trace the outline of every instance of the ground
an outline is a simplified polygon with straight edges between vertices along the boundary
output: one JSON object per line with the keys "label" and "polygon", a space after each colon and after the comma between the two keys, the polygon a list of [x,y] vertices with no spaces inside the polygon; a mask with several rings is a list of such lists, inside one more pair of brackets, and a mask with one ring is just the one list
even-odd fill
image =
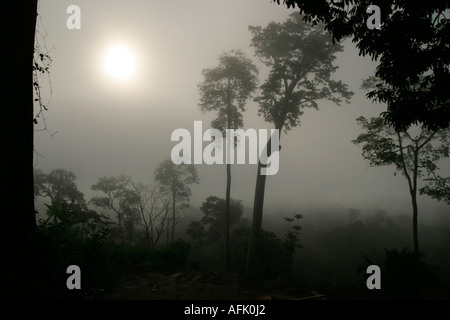
{"label": "ground", "polygon": [[90,295],[89,299],[122,300],[238,300],[274,300],[281,299],[285,300],[296,299],[326,299],[326,295],[318,293],[314,290],[283,284],[281,280],[268,282],[263,284],[253,285],[242,282],[237,275],[229,273],[223,273],[184,269],[168,272],[142,271],[130,277],[121,279],[117,285],[109,289],[100,290],[94,294]]}

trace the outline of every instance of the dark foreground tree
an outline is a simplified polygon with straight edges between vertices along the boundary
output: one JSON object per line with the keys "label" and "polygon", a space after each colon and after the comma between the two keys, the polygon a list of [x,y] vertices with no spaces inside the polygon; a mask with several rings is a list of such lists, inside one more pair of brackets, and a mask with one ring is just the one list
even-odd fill
{"label": "dark foreground tree", "polygon": [[[450,23],[449,16],[450,2],[446,0],[423,1],[381,0],[374,2],[370,0],[351,0],[345,1],[323,0],[314,1],[298,0],[282,0],[289,7],[298,7],[305,20],[314,24],[320,22],[325,24],[327,30],[331,32],[335,40],[339,41],[348,36],[352,37],[361,55],[369,55],[372,59],[380,62],[375,74],[389,85],[389,87],[377,88],[367,94],[369,98],[387,104],[387,111],[382,114],[385,119],[398,130],[406,130],[411,124],[420,123],[430,130],[449,127],[450,121],[450,91],[447,86],[450,81]],[[367,13],[368,7],[376,4],[381,10],[381,29],[369,29],[366,23],[372,12]],[[421,79],[419,86],[413,86]],[[280,0],[275,1],[280,4]]]}
{"label": "dark foreground tree", "polygon": [[[257,69],[250,59],[246,58],[243,52],[239,51],[233,51],[227,54],[222,54],[219,58],[219,66],[215,68],[203,70],[204,81],[199,85],[200,99],[200,106],[202,111],[217,111],[218,115],[216,119],[212,121],[211,127],[220,130],[225,137],[226,129],[238,129],[243,127],[243,118],[242,114],[245,110],[245,104],[255,90],[257,85]],[[226,203],[224,209],[226,213],[225,218],[225,269],[229,268],[230,209],[231,189],[231,163],[226,164],[227,172],[226,195],[225,199]],[[234,143],[233,144],[228,148],[234,148]]]}
{"label": "dark foreground tree", "polygon": [[166,159],[155,169],[155,180],[161,184],[161,185],[166,191],[171,193],[172,199],[172,231],[171,240],[173,244],[175,241],[174,237],[176,220],[176,210],[179,209],[189,207],[191,192],[189,185],[195,183],[199,182],[197,171],[194,165],[190,164],[184,164],[184,163],[177,165],[173,163],[171,159]]}
{"label": "dark foreground tree", "polygon": [[6,200],[3,217],[1,225],[1,231],[3,248],[2,253],[2,265],[4,278],[2,282],[2,291],[10,297],[26,296],[34,291],[33,285],[38,281],[39,276],[29,270],[29,261],[38,261],[34,255],[34,239],[36,228],[33,191],[33,60],[37,7],[37,0],[20,0],[9,2],[3,1],[0,7],[4,14],[1,20],[2,40],[3,49],[1,55],[4,64],[1,71],[3,116],[4,123],[3,130],[4,143],[2,145],[3,162],[2,185],[2,194]]}
{"label": "dark foreground tree", "polygon": [[[344,49],[341,45],[332,43],[330,35],[319,25],[314,28],[303,22],[298,14],[294,12],[286,22],[282,23],[272,22],[264,28],[260,27],[249,27],[252,34],[251,44],[254,48],[257,56],[269,69],[269,74],[261,88],[261,92],[255,100],[259,105],[259,114],[263,116],[266,121],[274,124],[276,130],[281,134],[282,129],[286,132],[300,124],[300,118],[306,108],[313,108],[318,109],[318,101],[322,99],[328,100],[338,105],[344,100],[348,102],[352,94],[342,82],[331,79],[331,75],[339,68],[333,65],[337,53]],[[255,191],[252,227],[249,244],[247,262],[247,277],[251,278],[258,247],[257,243],[262,223],[264,197],[266,177],[260,171],[267,166],[259,160]],[[271,150],[271,137],[266,146],[267,157],[280,150]]]}
{"label": "dark foreground tree", "polygon": [[[432,131],[418,127],[412,127],[408,130],[403,132],[397,132],[387,124],[382,117],[372,118],[369,120],[360,116],[357,120],[363,131],[356,139],[351,142],[362,145],[362,155],[364,159],[369,160],[370,166],[386,166],[393,165],[397,171],[401,172],[407,181],[413,210],[413,235],[414,251],[417,258],[419,258],[418,221],[418,213],[419,211],[417,197],[419,192],[427,194],[440,200],[446,201],[449,197],[448,193],[449,187],[444,183],[450,178],[442,178],[439,174],[439,170],[438,163],[440,159],[449,158],[450,144],[450,129],[443,129]],[[428,183],[419,189],[420,178],[424,178]]]}

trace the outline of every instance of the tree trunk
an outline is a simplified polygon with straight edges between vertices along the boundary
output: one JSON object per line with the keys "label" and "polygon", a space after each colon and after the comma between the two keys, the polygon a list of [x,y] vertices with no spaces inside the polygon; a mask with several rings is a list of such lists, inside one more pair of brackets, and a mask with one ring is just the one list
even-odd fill
{"label": "tree trunk", "polygon": [[[225,260],[225,270],[229,270],[229,258],[230,226],[230,204],[231,182],[231,164],[227,164],[227,178],[226,193],[225,224],[225,246],[224,250]],[[231,97],[230,90],[230,81],[228,78],[228,90],[229,94],[228,99],[228,105],[227,124],[228,129],[232,129],[232,121],[230,95]],[[233,142],[229,147],[234,149],[234,137]]]}
{"label": "tree trunk", "polygon": [[172,219],[172,227],[171,242],[174,243],[174,238],[175,222],[176,210],[175,205],[176,207],[176,191],[175,186],[174,184],[172,191],[173,202]]}
{"label": "tree trunk", "polygon": [[33,249],[36,230],[36,225],[34,201],[33,158],[34,148],[33,144],[34,136],[33,117],[33,60],[37,7],[37,0],[18,0],[2,2],[0,9],[4,13],[1,20],[2,38],[2,59],[3,63],[1,73],[2,83],[7,86],[2,87],[2,117],[4,128],[2,151],[3,169],[2,175],[3,211],[1,227],[2,240],[2,268],[4,268],[2,285],[8,289],[1,288],[11,298],[18,295],[23,297],[27,290],[32,290],[33,278],[38,276],[29,270],[30,261],[37,262],[34,255],[37,250]]}
{"label": "tree trunk", "polygon": [[231,164],[227,164],[227,176],[226,197],[226,205],[225,226],[225,259],[225,270],[229,270],[229,264],[230,254],[229,250],[230,242],[230,202],[231,180]]}
{"label": "tree trunk", "polygon": [[254,278],[255,274],[254,274],[257,257],[258,242],[260,231],[261,231],[263,212],[263,206],[265,193],[265,189],[266,175],[260,175],[261,169],[264,165],[260,162],[258,164],[255,192],[253,209],[253,213],[252,226],[250,235],[248,251],[247,255],[246,274],[246,278],[249,280]]}
{"label": "tree trunk", "polygon": [[405,155],[403,151],[403,147],[401,135],[397,131],[397,135],[400,147],[401,161],[403,172],[407,180],[413,208],[413,235],[414,253],[418,261],[420,260],[419,246],[418,239],[418,216],[417,193],[417,187],[418,170],[419,162],[418,164],[419,149],[418,140],[414,149],[414,156],[412,178],[409,173],[405,161]]}
{"label": "tree trunk", "polygon": [[418,232],[418,207],[417,202],[416,195],[412,195],[411,198],[412,198],[413,214],[413,234],[414,252],[418,261],[420,258],[419,251]]}
{"label": "tree trunk", "polygon": [[419,262],[420,259],[419,245],[418,238],[418,216],[417,193],[417,187],[418,169],[419,165],[418,160],[419,155],[418,154],[419,150],[417,142],[416,147],[414,153],[414,160],[413,183],[413,187],[411,191],[411,197],[413,209],[413,238],[415,256]]}
{"label": "tree trunk", "polygon": [[[255,267],[257,259],[258,251],[259,237],[262,225],[263,211],[265,192],[266,175],[261,175],[261,169],[268,166],[258,161],[257,175],[254,200],[252,224],[249,242],[247,257],[246,271],[245,276],[247,280],[252,280],[255,276]],[[271,146],[272,137],[270,137],[266,145],[267,153],[267,157],[270,157],[272,153]],[[277,129],[281,132],[281,128]]]}

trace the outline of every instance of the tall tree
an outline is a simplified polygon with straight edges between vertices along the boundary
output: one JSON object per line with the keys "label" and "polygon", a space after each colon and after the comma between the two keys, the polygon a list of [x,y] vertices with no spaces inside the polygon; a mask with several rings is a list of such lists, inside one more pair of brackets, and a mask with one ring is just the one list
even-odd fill
{"label": "tall tree", "polygon": [[29,260],[38,261],[33,248],[36,225],[33,190],[33,59],[37,9],[37,0],[19,0],[17,1],[3,1],[0,6],[1,10],[5,13],[1,20],[2,42],[4,49],[1,54],[4,65],[0,76],[2,80],[2,99],[4,106],[3,119],[7,125],[3,127],[4,142],[2,148],[4,169],[2,175],[2,192],[4,199],[14,204],[14,208],[7,207],[12,213],[4,215],[1,225],[1,232],[3,241],[2,262],[3,274],[8,276],[2,283],[2,292],[8,292],[9,297],[23,296],[34,291],[32,286],[39,279],[38,275],[29,273]]}
{"label": "tall tree", "polygon": [[[363,131],[356,139],[351,142],[362,145],[362,155],[364,159],[368,160],[371,166],[385,166],[394,165],[396,170],[402,173],[408,183],[408,187],[411,199],[413,214],[413,242],[415,255],[419,260],[420,256],[418,234],[418,214],[419,210],[417,201],[418,191],[433,196],[443,190],[438,185],[443,181],[449,181],[449,178],[443,178],[438,175],[439,169],[437,164],[440,159],[449,157],[450,145],[450,129],[440,129],[436,131],[432,131],[422,127],[411,127],[408,131],[400,132],[396,131],[385,122],[383,118],[379,117],[369,119],[360,116],[357,120]],[[448,189],[450,188],[444,184],[444,190],[447,189],[447,195],[435,196],[438,199],[449,199]],[[429,183],[419,189],[420,178],[425,177]]]}
{"label": "tall tree", "polygon": [[[212,121],[211,127],[219,130],[225,135],[227,129],[238,129],[243,127],[243,118],[242,114],[245,110],[245,104],[257,87],[257,69],[250,59],[246,58],[242,51],[231,51],[230,53],[222,54],[219,58],[219,66],[211,69],[204,69],[202,73],[204,78],[203,82],[199,85],[200,97],[200,106],[202,111],[214,111],[218,112],[217,118]],[[227,176],[225,206],[225,269],[229,269],[229,248],[230,226],[231,173],[231,163],[226,163]],[[226,145],[230,148],[235,147],[233,142],[233,146]]]}
{"label": "tall tree", "polygon": [[166,159],[155,169],[155,180],[161,184],[167,191],[171,193],[172,199],[172,231],[171,238],[172,244],[175,240],[174,238],[176,219],[176,208],[184,208],[189,206],[191,191],[189,185],[195,183],[199,183],[197,171],[194,165],[182,163],[178,165],[174,164],[171,159]]}
{"label": "tall tree", "polygon": [[[282,130],[286,132],[300,124],[300,118],[306,108],[313,108],[318,109],[318,100],[326,99],[340,105],[343,99],[348,102],[352,94],[342,82],[331,79],[331,75],[339,68],[333,65],[336,53],[344,50],[341,45],[332,43],[331,36],[325,32],[323,25],[319,25],[314,28],[303,22],[301,16],[294,12],[284,23],[271,22],[264,28],[257,26],[249,26],[252,37],[251,44],[260,60],[269,68],[269,74],[266,80],[260,87],[260,93],[255,100],[259,105],[259,114],[263,116],[266,121],[274,124],[275,128],[280,134]],[[257,243],[262,223],[265,186],[266,176],[261,174],[261,170],[266,166],[260,161],[258,165],[254,201],[252,226],[248,250],[246,276],[251,279],[256,259]],[[271,150],[271,137],[266,147],[266,153],[268,157],[279,150]]]}
{"label": "tall tree", "polygon": [[[450,23],[449,16],[450,2],[446,0],[423,1],[381,0],[374,2],[370,0],[348,0],[344,1],[324,0],[313,1],[299,0],[282,0],[289,7],[298,7],[305,20],[314,24],[320,22],[324,23],[337,42],[349,35],[359,49],[360,55],[367,55],[380,62],[375,74],[387,83],[390,87],[374,88],[367,97],[387,104],[387,111],[381,115],[398,130],[404,130],[417,122],[432,130],[449,127],[450,123],[450,91],[447,87],[450,80]],[[372,12],[367,10],[372,4],[376,4],[381,10],[381,29],[370,29],[365,25]],[[419,86],[414,86],[420,77],[422,78]],[[275,0],[279,5],[281,0]]]}

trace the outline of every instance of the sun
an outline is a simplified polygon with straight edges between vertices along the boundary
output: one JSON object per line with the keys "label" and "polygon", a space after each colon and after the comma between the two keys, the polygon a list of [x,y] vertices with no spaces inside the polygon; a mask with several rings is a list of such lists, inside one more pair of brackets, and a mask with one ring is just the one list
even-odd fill
{"label": "sun", "polygon": [[101,57],[101,67],[103,72],[105,76],[112,80],[123,83],[132,81],[136,75],[137,70],[138,62],[137,56],[135,50],[130,46],[125,43],[114,43],[106,47]]}

